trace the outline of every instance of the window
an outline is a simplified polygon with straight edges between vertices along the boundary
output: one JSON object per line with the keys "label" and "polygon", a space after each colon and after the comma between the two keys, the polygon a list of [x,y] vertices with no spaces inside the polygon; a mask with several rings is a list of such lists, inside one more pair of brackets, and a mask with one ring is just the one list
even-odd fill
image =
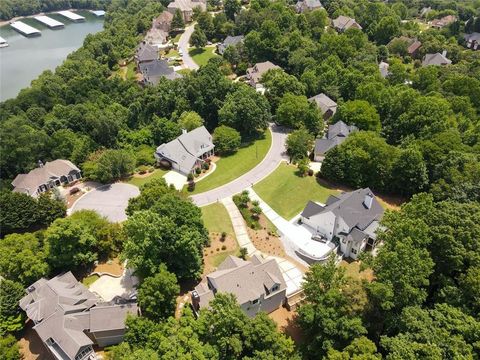
{"label": "window", "polygon": [[252,301],[252,304],[257,304],[258,303],[258,299],[256,299]]}
{"label": "window", "polygon": [[277,284],[273,286],[271,291],[273,292],[278,290],[279,288],[279,287]]}
{"label": "window", "polygon": [[351,250],[353,254],[357,254],[357,250],[352,248],[352,250]]}

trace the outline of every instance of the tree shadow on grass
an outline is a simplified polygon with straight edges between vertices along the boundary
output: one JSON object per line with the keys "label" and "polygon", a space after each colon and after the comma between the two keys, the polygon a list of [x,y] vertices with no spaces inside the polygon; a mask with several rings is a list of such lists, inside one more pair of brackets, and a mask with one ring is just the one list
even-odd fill
{"label": "tree shadow on grass", "polygon": [[200,55],[204,53],[205,51],[206,53],[206,49],[204,48],[195,48],[189,51],[189,55],[193,57],[194,56]]}

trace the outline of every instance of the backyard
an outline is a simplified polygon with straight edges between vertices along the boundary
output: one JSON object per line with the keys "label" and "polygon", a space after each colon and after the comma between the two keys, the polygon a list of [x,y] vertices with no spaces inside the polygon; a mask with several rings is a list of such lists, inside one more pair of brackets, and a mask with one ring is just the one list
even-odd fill
{"label": "backyard", "polygon": [[193,59],[199,66],[203,66],[206,65],[211,58],[217,57],[220,56],[214,53],[216,47],[212,46],[211,47],[199,48],[200,49],[194,48],[193,48],[189,50],[189,54]]}
{"label": "backyard", "polygon": [[216,170],[210,175],[203,180],[196,183],[194,194],[201,193],[213,189],[236,179],[253,168],[261,162],[270,148],[272,140],[270,131],[265,131],[265,137],[240,148],[235,154],[221,158],[216,163]]}
{"label": "backyard", "polygon": [[[204,274],[207,274],[215,270],[216,267],[229,255],[238,255],[239,249],[236,239],[231,221],[227,211],[223,204],[219,203],[215,203],[201,208],[203,221],[209,232],[210,246],[204,248],[204,261],[205,265],[204,270]],[[226,233],[226,237],[222,237],[222,233]]]}
{"label": "backyard", "polygon": [[318,183],[316,177],[312,176],[301,177],[296,174],[297,167],[282,162],[277,169],[265,179],[253,186],[256,193],[281,216],[289,220],[301,212],[309,200],[318,201],[324,203],[330,195],[338,193],[338,191],[333,189],[322,186]]}
{"label": "backyard", "polygon": [[152,180],[161,178],[168,172],[165,170],[159,169],[155,169],[152,173],[148,173],[140,175],[141,174],[135,174],[130,177],[127,182],[127,183],[135,186],[140,187],[145,184],[152,181]]}

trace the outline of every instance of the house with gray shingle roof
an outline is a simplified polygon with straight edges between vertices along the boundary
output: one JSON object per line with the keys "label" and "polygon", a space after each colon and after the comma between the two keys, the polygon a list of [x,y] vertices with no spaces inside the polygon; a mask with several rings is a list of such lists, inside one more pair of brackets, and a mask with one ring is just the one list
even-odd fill
{"label": "house with gray shingle roof", "polygon": [[464,35],[465,42],[465,46],[470,49],[475,50],[480,50],[480,33],[476,32],[472,32],[474,33]]}
{"label": "house with gray shingle roof", "polygon": [[158,47],[152,45],[145,41],[142,41],[138,47],[137,48],[134,57],[137,66],[142,63],[151,62],[158,59],[159,56]]}
{"label": "house with gray shingle roof", "polygon": [[126,299],[118,298],[111,302],[102,302],[97,296],[76,280],[71,272],[67,272],[49,280],[42,278],[27,288],[26,295],[20,300],[19,305],[26,313],[29,319],[34,322],[34,330],[55,359],[60,360],[97,360],[96,356],[92,346],[95,344],[102,347],[113,345],[122,341],[125,330],[125,322],[127,315],[137,315],[137,304]]}
{"label": "house with gray shingle roof", "polygon": [[265,61],[267,62],[257,63],[252,67],[247,69],[246,73],[246,77],[248,81],[251,86],[256,88],[259,89],[259,85],[261,84],[261,79],[264,74],[268,71],[270,70],[281,69],[280,67],[276,65],[269,61]]}
{"label": "house with gray shingle roof", "polygon": [[321,111],[323,115],[323,117],[325,121],[332,117],[336,113],[337,107],[337,103],[330,98],[326,95],[326,94],[323,93],[316,95],[308,99],[310,102],[314,102]]}
{"label": "house with gray shingle roof", "polygon": [[[339,242],[339,247],[344,257],[349,257],[356,260],[358,256],[365,249],[368,243],[373,248],[376,244],[376,230],[380,227],[379,223],[384,214],[384,210],[369,187],[351,192],[345,192],[338,195],[331,195],[327,200],[326,204],[319,204],[310,200],[301,214],[301,219],[302,223],[310,227],[315,235],[313,236],[312,241],[318,241],[329,243],[334,241]],[[301,253],[308,256],[305,252]]]}
{"label": "house with gray shingle roof", "polygon": [[298,13],[303,13],[306,11],[310,11],[318,9],[322,9],[323,7],[320,1],[318,0],[300,0],[296,3],[295,8]]}
{"label": "house with gray shingle roof", "polygon": [[235,46],[238,44],[242,43],[244,41],[244,37],[243,35],[240,35],[236,36],[227,36],[223,42],[218,44],[217,47],[217,51],[221,56],[225,52],[226,48],[230,46]]}
{"label": "house with gray shingle roof", "polygon": [[358,130],[356,126],[346,124],[340,120],[334,124],[329,126],[326,134],[324,138],[320,139],[316,139],[315,143],[314,156],[314,161],[323,161],[324,158],[327,152],[336,146],[344,142],[349,135],[353,132]]}
{"label": "house with gray shingle roof", "polygon": [[426,54],[422,62],[422,66],[428,66],[432,65],[439,66],[449,65],[453,62],[452,61],[446,57],[447,51],[443,51],[440,55],[440,53],[430,54]]}
{"label": "house with gray shingle roof", "polygon": [[156,59],[149,62],[143,62],[139,64],[138,68],[143,78],[142,82],[146,85],[156,85],[163,79],[172,80],[183,77],[174,71],[172,67],[170,67],[167,61],[162,59]]}
{"label": "house with gray shingle roof", "polygon": [[163,161],[167,161],[171,166],[174,169],[186,175],[195,171],[195,169],[200,167],[205,160],[214,154],[214,145],[212,141],[212,136],[204,126],[202,126],[189,132],[185,131],[176,139],[164,144],[160,145],[157,149],[154,155],[159,164]]}
{"label": "house with gray shingle roof", "polygon": [[56,187],[73,182],[81,178],[81,170],[68,160],[58,159],[44,164],[39,160],[39,166],[26,174],[19,174],[12,182],[14,192],[20,192],[25,193],[33,197],[37,197],[42,193],[50,190]]}
{"label": "house with gray shingle roof", "polygon": [[346,16],[340,15],[340,16],[332,21],[334,28],[339,32],[343,32],[349,29],[353,28],[357,29],[362,30],[362,29],[361,25],[356,22],[355,19]]}
{"label": "house with gray shingle roof", "polygon": [[173,16],[178,9],[181,12],[184,22],[188,22],[192,21],[193,13],[193,8],[199,8],[202,12],[206,11],[207,7],[207,0],[174,0],[168,4],[167,9]]}
{"label": "house with gray shingle roof", "polygon": [[217,293],[229,293],[235,295],[237,301],[244,312],[251,317],[255,316],[260,310],[269,313],[279,308],[284,302],[286,298],[286,284],[278,264],[275,259],[266,260],[257,255],[253,255],[249,262],[233,256],[229,256],[218,266],[217,270],[207,275],[206,279],[199,284],[191,294],[193,307],[196,313],[203,308],[208,308],[210,300],[214,298]]}

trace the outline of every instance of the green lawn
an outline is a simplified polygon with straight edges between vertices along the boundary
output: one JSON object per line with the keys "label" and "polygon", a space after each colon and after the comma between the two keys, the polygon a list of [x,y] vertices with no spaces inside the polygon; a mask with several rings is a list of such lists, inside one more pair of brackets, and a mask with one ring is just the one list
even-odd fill
{"label": "green lawn", "polygon": [[317,183],[315,176],[300,177],[296,175],[296,167],[282,162],[277,169],[266,178],[253,187],[256,193],[270,206],[280,215],[289,220],[302,211],[308,201],[311,200],[322,202],[326,201],[329,195],[337,193],[339,191],[326,188]]}
{"label": "green lawn", "polygon": [[183,33],[183,31],[179,33],[172,39],[172,42],[177,43],[178,43],[178,42],[180,38]]}
{"label": "green lawn", "polygon": [[239,249],[235,249],[237,250],[227,251],[226,251],[212,257],[211,262],[214,267],[218,267],[226,258],[227,256],[231,255],[239,257],[240,256],[240,252]]}
{"label": "green lawn", "polygon": [[205,226],[209,232],[213,232],[220,233],[225,232],[230,235],[234,237],[235,236],[231,220],[225,207],[222,203],[215,203],[201,208],[202,214],[202,218],[204,222]]}
{"label": "green lawn", "polygon": [[192,71],[189,69],[181,69],[176,72],[182,75],[187,75]]}
{"label": "green lawn", "polygon": [[218,57],[218,55],[214,53],[215,49],[215,47],[206,47],[199,49],[193,48],[188,51],[190,55],[196,63],[200,66],[206,65],[211,58]]}
{"label": "green lawn", "polygon": [[99,276],[97,274],[93,274],[89,276],[88,276],[82,280],[82,284],[87,287],[88,287],[92,284],[97,280],[99,279]]}
{"label": "green lawn", "polygon": [[140,177],[130,177],[130,179],[126,182],[128,183],[135,186],[140,187],[146,183],[147,183],[155,179],[157,179],[163,177],[167,172],[167,171],[159,169],[155,169],[149,176],[138,178]]}
{"label": "green lawn", "polygon": [[270,131],[266,130],[265,133],[265,137],[239,149],[235,154],[222,158],[216,162],[216,170],[210,175],[197,183],[194,193],[201,193],[213,189],[234,180],[250,170],[260,163],[266,155],[271,145],[272,140]]}

